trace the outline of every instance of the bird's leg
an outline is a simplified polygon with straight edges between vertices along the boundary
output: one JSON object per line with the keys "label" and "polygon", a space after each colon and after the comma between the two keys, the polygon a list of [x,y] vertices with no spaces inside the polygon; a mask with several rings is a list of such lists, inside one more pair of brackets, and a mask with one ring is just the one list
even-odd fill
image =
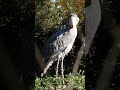
{"label": "bird's leg", "polygon": [[60,58],[59,58],[57,62],[56,72],[56,76],[58,76],[58,70]]}
{"label": "bird's leg", "polygon": [[43,77],[44,73],[45,75],[47,71],[52,64],[53,64],[54,60],[52,60],[48,61],[48,62],[45,69],[44,70],[42,74],[41,72],[41,77]]}
{"label": "bird's leg", "polygon": [[62,83],[64,86],[64,72],[63,63],[64,57],[62,57],[61,64],[61,68],[62,80],[63,78]]}

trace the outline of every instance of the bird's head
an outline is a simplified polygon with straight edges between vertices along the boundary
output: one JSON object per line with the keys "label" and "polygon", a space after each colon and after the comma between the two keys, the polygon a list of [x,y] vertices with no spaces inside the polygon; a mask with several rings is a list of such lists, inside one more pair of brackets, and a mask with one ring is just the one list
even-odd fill
{"label": "bird's head", "polygon": [[76,27],[79,21],[79,19],[76,14],[72,13],[70,15],[69,23],[69,27],[73,28]]}

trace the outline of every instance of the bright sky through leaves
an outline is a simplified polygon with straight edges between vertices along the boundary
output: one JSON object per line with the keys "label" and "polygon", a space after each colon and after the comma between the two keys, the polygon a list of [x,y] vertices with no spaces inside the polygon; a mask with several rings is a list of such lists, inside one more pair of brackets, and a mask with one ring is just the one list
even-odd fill
{"label": "bright sky through leaves", "polygon": [[51,2],[56,2],[56,0],[51,0]]}

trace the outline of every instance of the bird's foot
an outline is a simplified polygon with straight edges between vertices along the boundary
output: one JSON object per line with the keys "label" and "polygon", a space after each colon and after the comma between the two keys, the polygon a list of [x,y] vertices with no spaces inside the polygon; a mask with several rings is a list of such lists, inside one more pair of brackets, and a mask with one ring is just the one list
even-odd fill
{"label": "bird's foot", "polygon": [[44,75],[44,73],[41,73],[41,77],[45,76]]}
{"label": "bird's foot", "polygon": [[64,88],[66,88],[64,80],[62,82],[62,90],[67,90]]}

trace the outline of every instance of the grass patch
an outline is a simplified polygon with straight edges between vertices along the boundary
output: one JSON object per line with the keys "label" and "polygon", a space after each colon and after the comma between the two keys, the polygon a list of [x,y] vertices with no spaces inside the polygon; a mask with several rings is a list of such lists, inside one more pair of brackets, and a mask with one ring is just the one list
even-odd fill
{"label": "grass patch", "polygon": [[[35,83],[35,87],[36,89],[34,90],[61,90],[62,86],[62,81],[63,79],[59,76],[60,77],[53,76],[55,77],[46,77],[42,78],[36,77]],[[70,74],[68,75],[66,75],[64,79],[65,83],[64,87],[65,85],[65,88],[68,88],[69,85],[72,89],[73,87],[73,90],[85,90],[85,76],[83,75],[78,74],[75,76],[74,76]]]}

